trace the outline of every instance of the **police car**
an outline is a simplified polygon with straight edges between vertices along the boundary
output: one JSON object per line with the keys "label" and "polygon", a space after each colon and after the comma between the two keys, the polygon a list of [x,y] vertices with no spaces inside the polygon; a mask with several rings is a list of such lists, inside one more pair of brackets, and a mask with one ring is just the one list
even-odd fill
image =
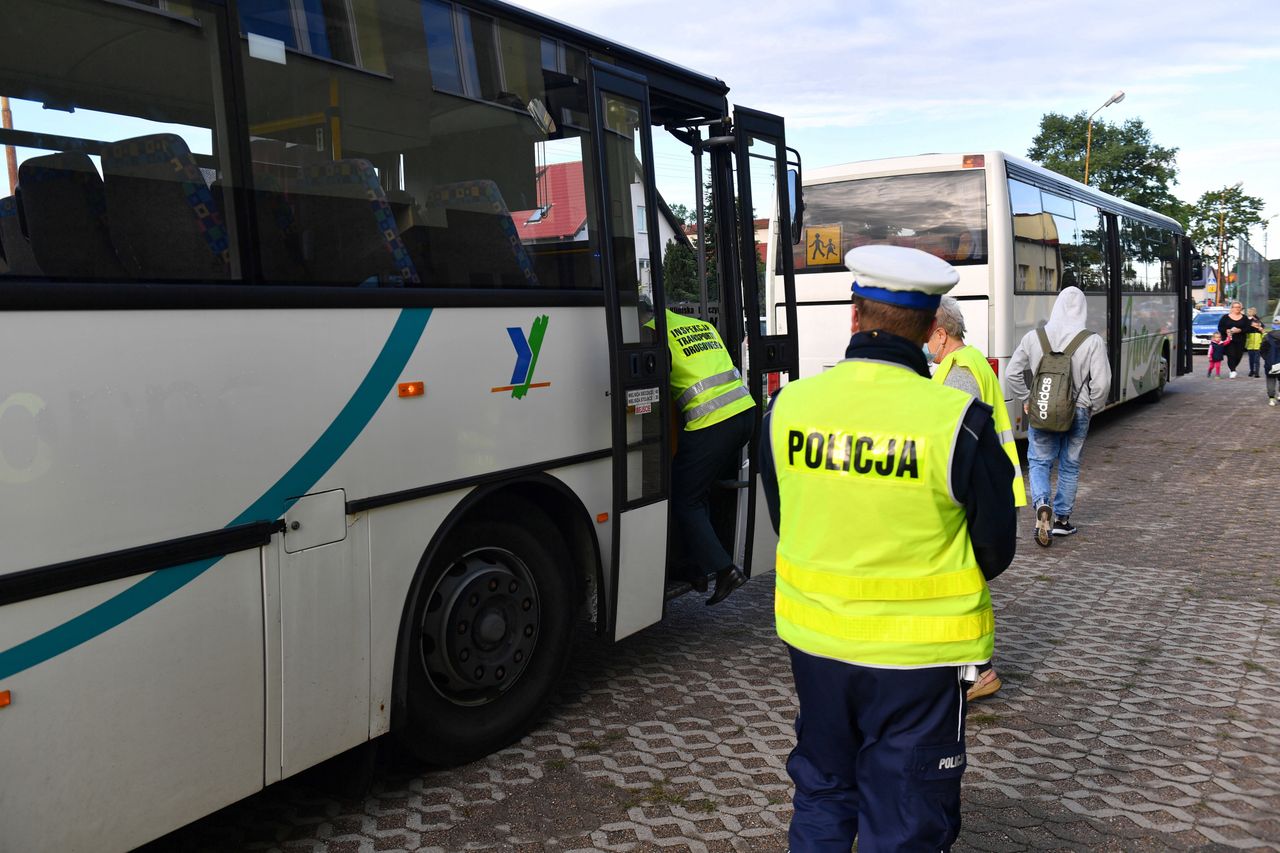
{"label": "police car", "polygon": [[1192,320],[1192,350],[1202,352],[1207,351],[1212,334],[1218,331],[1218,324],[1221,317],[1228,313],[1227,308],[1211,308],[1200,312]]}

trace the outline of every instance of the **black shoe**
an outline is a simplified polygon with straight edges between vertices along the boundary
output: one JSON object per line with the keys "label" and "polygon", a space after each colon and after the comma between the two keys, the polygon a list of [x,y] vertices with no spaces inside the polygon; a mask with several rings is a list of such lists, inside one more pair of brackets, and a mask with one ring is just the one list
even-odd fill
{"label": "black shoe", "polygon": [[735,566],[731,566],[716,573],[716,584],[714,594],[705,602],[708,606],[718,604],[726,598],[735,590],[744,584],[747,579],[740,569]]}
{"label": "black shoe", "polygon": [[1038,544],[1044,547],[1050,546],[1052,542],[1052,536],[1051,532],[1052,526],[1051,520],[1052,514],[1051,508],[1046,504],[1042,504],[1036,508],[1036,516],[1035,539]]}
{"label": "black shoe", "polygon": [[1053,536],[1069,536],[1077,533],[1077,528],[1069,522],[1068,517],[1055,517],[1051,531]]}

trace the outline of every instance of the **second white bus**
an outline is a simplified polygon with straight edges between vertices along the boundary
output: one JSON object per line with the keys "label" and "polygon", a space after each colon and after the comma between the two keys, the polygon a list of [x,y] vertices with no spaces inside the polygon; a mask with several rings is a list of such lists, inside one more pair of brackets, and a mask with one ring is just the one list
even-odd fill
{"label": "second white bus", "polygon": [[[996,151],[976,154],[935,154],[867,161],[813,169],[804,174],[804,233],[793,249],[800,376],[816,374],[840,361],[849,337],[849,274],[843,263],[845,253],[856,246],[879,243],[921,248],[955,265],[961,278],[952,293],[962,304],[967,326],[966,341],[984,352],[1002,380],[1006,363],[1023,335],[1048,318],[1058,291],[1073,284],[1085,292],[1089,306],[1089,327],[1106,338],[1114,376],[1109,405],[1140,397],[1158,399],[1170,377],[1190,371],[1190,244],[1176,221],[1084,185],[1025,160]],[[768,297],[770,330],[786,329],[786,300],[781,275]],[[1018,434],[1026,432],[1021,409],[1010,405],[1010,416]],[[769,269],[779,271],[778,240],[770,239]]]}

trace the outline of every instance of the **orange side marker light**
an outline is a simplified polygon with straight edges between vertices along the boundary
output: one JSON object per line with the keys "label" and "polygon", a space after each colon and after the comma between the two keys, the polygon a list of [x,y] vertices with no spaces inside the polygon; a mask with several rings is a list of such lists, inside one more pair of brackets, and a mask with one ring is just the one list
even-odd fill
{"label": "orange side marker light", "polygon": [[604,523],[608,521],[609,517],[609,513],[605,512],[603,513],[599,513],[596,517],[597,523]]}
{"label": "orange side marker light", "polygon": [[425,386],[423,382],[419,381],[398,384],[398,396],[403,398],[423,396],[425,392]]}
{"label": "orange side marker light", "polygon": [[0,691],[0,709],[11,704],[11,693],[9,690]]}

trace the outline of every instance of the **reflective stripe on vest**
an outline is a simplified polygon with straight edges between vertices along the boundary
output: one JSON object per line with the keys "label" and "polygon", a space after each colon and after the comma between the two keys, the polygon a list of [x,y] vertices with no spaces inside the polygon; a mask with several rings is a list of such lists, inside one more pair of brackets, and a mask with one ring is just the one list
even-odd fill
{"label": "reflective stripe on vest", "polygon": [[1000,383],[984,355],[972,345],[967,345],[947,355],[941,362],[933,376],[934,381],[943,384],[953,367],[957,365],[968,368],[979,388],[981,401],[993,408],[993,426],[1000,442],[1014,468],[1013,490],[1015,507],[1028,506],[1027,493],[1014,436]]}
{"label": "reflective stripe on vest", "polygon": [[667,309],[666,314],[668,344],[672,362],[670,379],[672,392],[682,416],[685,430],[694,430],[711,426],[753,406],[753,401],[715,327],[701,320],[676,314]]}
{"label": "reflective stripe on vest", "polygon": [[855,359],[842,362],[826,372],[791,383],[777,399],[771,417],[771,442],[782,510],[777,559],[775,613],[779,637],[794,647],[812,654],[862,665],[901,668],[977,663],[990,659],[995,631],[989,593],[970,543],[964,508],[953,499],[949,481],[956,436],[972,398],[963,392],[933,384],[903,366]]}
{"label": "reflective stripe on vest", "polygon": [[677,400],[676,405],[682,409],[701,393],[718,385],[727,383],[736,379],[742,379],[739,372],[736,368],[716,374],[700,381],[691,386],[683,392]]}

